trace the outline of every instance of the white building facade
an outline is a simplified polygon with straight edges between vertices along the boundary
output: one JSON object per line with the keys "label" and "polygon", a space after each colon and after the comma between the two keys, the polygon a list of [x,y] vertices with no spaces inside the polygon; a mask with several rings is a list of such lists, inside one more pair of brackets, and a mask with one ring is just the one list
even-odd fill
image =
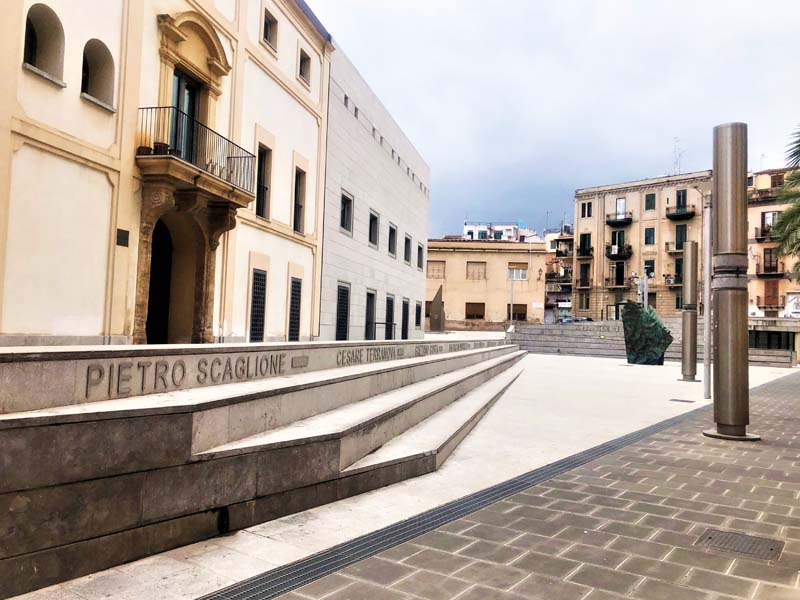
{"label": "white building facade", "polygon": [[430,171],[428,166],[344,53],[337,47],[331,57],[331,68],[323,238],[320,336],[322,340],[414,339],[423,337],[426,251]]}
{"label": "white building facade", "polygon": [[524,242],[538,242],[542,241],[538,236],[536,230],[525,227],[523,223],[515,221],[506,222],[502,221],[492,222],[468,221],[464,223],[463,236],[464,240],[494,240]]}

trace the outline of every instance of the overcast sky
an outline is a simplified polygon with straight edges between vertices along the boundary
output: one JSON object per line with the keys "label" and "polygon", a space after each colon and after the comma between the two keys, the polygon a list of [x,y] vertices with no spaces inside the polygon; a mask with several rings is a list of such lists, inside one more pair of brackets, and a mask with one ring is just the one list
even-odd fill
{"label": "overcast sky", "polygon": [[574,189],[674,173],[676,137],[682,172],[711,168],[712,126],[723,122],[743,121],[749,124],[749,168],[782,167],[789,135],[800,121],[800,84],[797,43],[800,0],[734,1],[730,0],[503,0],[308,0],[315,12],[360,71],[432,168],[429,235],[461,232],[463,220],[521,220],[540,230],[546,222],[558,226],[565,212],[571,223]]}

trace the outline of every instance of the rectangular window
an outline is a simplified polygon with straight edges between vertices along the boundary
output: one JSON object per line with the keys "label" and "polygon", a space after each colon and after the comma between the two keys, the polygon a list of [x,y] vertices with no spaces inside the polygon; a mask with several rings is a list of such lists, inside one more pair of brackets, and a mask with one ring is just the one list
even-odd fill
{"label": "rectangular window", "polygon": [[648,292],[648,305],[655,309],[656,307],[657,309],[657,293],[655,292]]}
{"label": "rectangular window", "polygon": [[590,297],[589,293],[585,292],[581,292],[579,295],[579,310],[589,310],[589,301]]}
{"label": "rectangular window", "polygon": [[391,256],[396,257],[397,235],[397,228],[395,225],[389,224],[388,241],[388,251]]}
{"label": "rectangular window", "polygon": [[270,149],[260,144],[258,148],[257,167],[257,178],[256,199],[255,214],[260,217],[265,218],[269,218],[269,199],[271,172],[272,153]]}
{"label": "rectangular window", "polygon": [[376,324],[376,293],[372,291],[367,291],[366,297],[365,318],[365,340],[376,340],[376,330],[375,332]]}
{"label": "rectangular window", "polygon": [[386,299],[385,322],[385,339],[390,340],[394,339],[394,297],[391,295],[387,295]]}
{"label": "rectangular window", "polygon": [[645,245],[655,245],[655,227],[649,227],[645,229]]}
{"label": "rectangular window", "polygon": [[427,279],[445,279],[446,261],[427,260]]}
{"label": "rectangular window", "polygon": [[775,174],[771,175],[771,187],[780,187],[784,185],[784,174]]}
{"label": "rectangular window", "polygon": [[424,264],[424,247],[422,244],[418,244],[417,255],[417,267],[418,269],[422,269]]}
{"label": "rectangular window", "polygon": [[265,9],[263,28],[262,36],[264,41],[274,50],[277,50],[277,33],[278,25],[277,20],[270,12]]}
{"label": "rectangular window", "polygon": [[587,218],[591,218],[592,216],[592,202],[587,202]]}
{"label": "rectangular window", "polygon": [[293,207],[293,230],[298,233],[304,233],[304,221],[305,215],[304,211],[305,203],[305,179],[306,173],[302,170],[296,167],[295,177]]}
{"label": "rectangular window", "polygon": [[503,238],[503,232],[501,231],[495,231],[493,235],[494,240],[502,240]]}
{"label": "rectangular window", "polygon": [[422,320],[422,302],[417,302],[415,306],[415,327],[420,329]]}
{"label": "rectangular window", "polygon": [[579,255],[586,256],[590,255],[591,251],[591,233],[581,233],[579,237]]}
{"label": "rectangular window", "polygon": [[405,239],[404,248],[404,261],[409,264],[411,263],[411,250],[412,240],[410,236],[406,235]]}
{"label": "rectangular window", "polygon": [[343,192],[341,196],[340,217],[340,228],[345,231],[352,233],[353,223],[353,198]]}
{"label": "rectangular window", "polygon": [[649,193],[645,195],[645,210],[655,210],[656,206],[656,193]]}
{"label": "rectangular window", "polygon": [[761,216],[762,224],[762,228],[765,233],[772,228],[775,224],[781,212],[773,211],[770,212],[763,212]]}
{"label": "rectangular window", "polygon": [[747,186],[749,187],[753,187],[754,183],[754,176],[751,175],[747,177]]}
{"label": "rectangular window", "polygon": [[528,280],[528,267],[527,263],[509,263],[508,266],[509,276],[507,277],[511,280]]}
{"label": "rectangular window", "polygon": [[682,250],[685,242],[687,239],[687,224],[676,225],[676,250]]}
{"label": "rectangular window", "polygon": [[488,239],[488,232],[483,230],[478,232],[478,239],[480,240],[484,240]]}
{"label": "rectangular window", "polygon": [[377,247],[379,242],[379,217],[376,213],[370,212],[369,219],[368,240],[370,245]]}
{"label": "rectangular window", "polygon": [[466,279],[471,280],[486,280],[486,262],[468,261],[466,264]]}
{"label": "rectangular window", "polygon": [[676,292],[675,299],[675,308],[678,309],[682,309],[683,307],[682,297],[682,293],[680,292]]}
{"label": "rectangular window", "polygon": [[516,304],[516,302],[513,306],[513,314],[511,314],[511,305],[507,303],[507,319],[518,321],[523,321],[527,320],[527,304]]}
{"label": "rectangular window", "polygon": [[305,51],[301,49],[300,54],[298,70],[298,74],[301,79],[306,83],[310,83],[311,73],[311,60],[309,55]]}
{"label": "rectangular window", "polygon": [[409,337],[410,304],[408,299],[404,298],[402,301],[401,322],[401,339],[405,340],[410,338]]}
{"label": "rectangular window", "polygon": [[430,319],[432,306],[432,301],[426,301],[425,304],[425,317]]}
{"label": "rectangular window", "polygon": [[685,208],[687,205],[687,189],[679,189],[676,193],[676,206],[680,208]]}
{"label": "rectangular window", "polygon": [[644,269],[645,273],[648,278],[653,278],[655,274],[655,259],[649,259],[644,261]]}
{"label": "rectangular window", "polygon": [[349,324],[350,285],[346,284],[339,284],[337,291],[337,309],[336,316],[335,339],[338,341],[348,340]]}
{"label": "rectangular window", "polygon": [[266,281],[267,275],[266,271],[259,269],[253,269],[252,273],[251,288],[250,318],[249,339],[250,342],[264,342],[265,318],[266,292]]}
{"label": "rectangular window", "polygon": [[302,279],[292,277],[290,284],[289,319],[288,326],[288,341],[299,341],[300,337],[301,305]]}
{"label": "rectangular window", "polygon": [[465,305],[465,318],[468,320],[485,320],[485,303],[469,303],[468,301]]}
{"label": "rectangular window", "polygon": [[581,204],[581,218],[586,218],[586,204],[587,203],[583,202]]}
{"label": "rectangular window", "polygon": [[611,240],[612,246],[617,246],[620,250],[624,246],[625,240],[625,234],[624,230],[616,230],[611,232]]}

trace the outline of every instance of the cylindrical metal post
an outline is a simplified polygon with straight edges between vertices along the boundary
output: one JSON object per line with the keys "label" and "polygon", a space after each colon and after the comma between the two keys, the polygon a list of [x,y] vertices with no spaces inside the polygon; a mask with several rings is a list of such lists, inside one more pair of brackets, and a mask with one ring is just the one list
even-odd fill
{"label": "cylindrical metal post", "polygon": [[703,378],[705,399],[711,399],[711,354],[714,343],[711,331],[712,297],[712,273],[711,269],[713,241],[712,236],[712,214],[711,209],[712,197],[710,194],[704,198],[703,219],[704,234],[703,241],[703,317],[704,347],[703,354],[704,374]]}
{"label": "cylindrical metal post", "polygon": [[697,306],[698,298],[697,287],[698,250],[696,241],[685,241],[683,248],[683,304],[682,327],[682,371],[683,381],[694,382],[697,371]]}
{"label": "cylindrical metal post", "polygon": [[747,166],[747,126],[743,123],[730,123],[714,127],[713,188],[713,210],[714,240],[713,274],[714,368],[713,372],[715,429],[703,432],[706,436],[734,440],[754,441],[760,438],[745,431],[749,421],[747,254],[747,205],[746,188]]}

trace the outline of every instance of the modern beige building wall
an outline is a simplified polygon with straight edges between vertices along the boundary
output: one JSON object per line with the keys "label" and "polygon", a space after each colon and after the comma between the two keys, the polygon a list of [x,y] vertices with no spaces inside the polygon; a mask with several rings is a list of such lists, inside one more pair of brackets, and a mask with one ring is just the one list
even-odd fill
{"label": "modern beige building wall", "polygon": [[[0,90],[0,343],[204,342],[222,340],[287,340],[291,321],[297,339],[310,339],[318,334],[321,238],[330,51],[329,35],[301,0],[11,0],[5,3],[0,48],[4,86]],[[300,307],[290,316],[293,282]]]}
{"label": "modern beige building wall", "polygon": [[446,326],[456,328],[465,326],[479,328],[491,323],[505,323],[508,319],[513,287],[513,299],[515,320],[542,323],[544,319],[546,252],[544,242],[528,243],[485,240],[480,241],[438,240],[429,240],[427,257],[426,314],[428,316],[430,303],[441,286],[443,291],[443,297]]}
{"label": "modern beige building wall", "polygon": [[704,198],[711,192],[711,170],[575,190],[575,221],[572,313],[578,317],[590,317],[596,320],[616,317],[614,304],[627,300],[637,300],[637,287],[632,275],[642,276],[647,269],[649,275],[649,302],[661,316],[673,316],[682,307],[682,240],[698,241],[699,247],[698,271],[702,274],[702,210]]}
{"label": "modern beige building wall", "polygon": [[748,275],[749,315],[756,317],[783,317],[800,318],[800,282],[794,270],[797,258],[779,255],[777,249],[778,244],[772,239],[771,229],[780,214],[790,206],[778,197],[789,169],[783,168],[753,173],[748,179]]}

